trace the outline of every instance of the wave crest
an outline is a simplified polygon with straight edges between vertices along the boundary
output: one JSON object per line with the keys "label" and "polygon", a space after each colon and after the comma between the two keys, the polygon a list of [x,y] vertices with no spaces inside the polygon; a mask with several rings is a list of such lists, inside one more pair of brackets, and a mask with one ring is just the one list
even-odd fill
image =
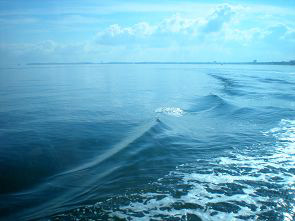
{"label": "wave crest", "polygon": [[184,111],[180,108],[176,107],[162,107],[155,110],[156,113],[161,113],[172,116],[176,117],[180,117],[184,115]]}

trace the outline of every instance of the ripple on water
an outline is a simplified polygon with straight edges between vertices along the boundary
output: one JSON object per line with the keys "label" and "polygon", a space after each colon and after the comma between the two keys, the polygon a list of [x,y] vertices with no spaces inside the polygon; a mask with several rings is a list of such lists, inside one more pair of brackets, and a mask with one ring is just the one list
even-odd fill
{"label": "ripple on water", "polygon": [[213,159],[199,160],[192,164],[181,165],[164,177],[153,183],[148,184],[139,190],[131,190],[125,194],[99,202],[97,204],[70,211],[54,218],[68,217],[97,219],[110,218],[116,220],[228,220],[283,220],[290,221],[295,219],[295,172],[294,168],[295,156],[295,121],[287,120],[282,120],[277,127],[265,132],[264,136],[274,136],[277,140],[272,147],[260,147],[231,153],[226,156]]}

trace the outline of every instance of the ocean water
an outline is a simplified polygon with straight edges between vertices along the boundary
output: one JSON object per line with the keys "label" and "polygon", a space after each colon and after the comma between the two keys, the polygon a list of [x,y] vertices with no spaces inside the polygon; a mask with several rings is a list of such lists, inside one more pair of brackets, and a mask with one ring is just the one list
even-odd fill
{"label": "ocean water", "polygon": [[249,65],[194,65],[158,64],[154,65],[118,64],[114,65],[86,65],[26,66],[0,70],[0,220],[190,220],[255,220],[290,221],[295,220],[295,66]]}

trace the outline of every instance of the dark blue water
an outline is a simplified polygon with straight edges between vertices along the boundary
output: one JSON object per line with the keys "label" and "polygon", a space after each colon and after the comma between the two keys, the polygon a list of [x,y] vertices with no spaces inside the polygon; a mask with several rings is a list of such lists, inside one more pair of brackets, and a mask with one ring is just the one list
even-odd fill
{"label": "dark blue water", "polygon": [[7,220],[232,220],[295,220],[295,66],[232,65],[159,65],[103,65],[31,66],[0,70],[0,219]]}

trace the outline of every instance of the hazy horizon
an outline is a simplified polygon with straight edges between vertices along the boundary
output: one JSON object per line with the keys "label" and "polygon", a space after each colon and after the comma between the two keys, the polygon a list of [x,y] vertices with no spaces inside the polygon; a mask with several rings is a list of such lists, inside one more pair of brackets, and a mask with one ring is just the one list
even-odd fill
{"label": "hazy horizon", "polygon": [[1,0],[0,25],[1,29],[0,46],[1,65],[8,64],[39,62],[106,62],[113,61],[132,62],[151,62],[155,61],[164,62],[181,62],[194,61],[201,62],[218,61],[225,62],[268,61],[285,61],[294,60],[295,54],[295,34],[294,15],[295,1],[280,2],[276,1],[212,1],[208,2],[204,1],[163,1],[159,4],[154,1],[142,1],[138,2],[128,1],[116,1],[100,2],[89,0],[81,2],[77,1],[37,1],[33,0],[23,1],[9,1]]}

